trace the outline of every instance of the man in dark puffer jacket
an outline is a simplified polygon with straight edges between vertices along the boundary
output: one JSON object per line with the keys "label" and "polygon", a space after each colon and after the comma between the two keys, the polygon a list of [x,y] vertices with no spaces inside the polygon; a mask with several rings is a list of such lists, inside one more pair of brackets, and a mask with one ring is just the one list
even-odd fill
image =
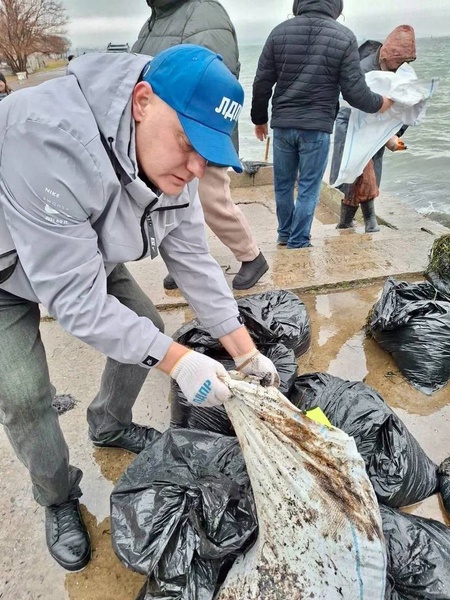
{"label": "man in dark puffer jacket", "polygon": [[[339,92],[353,106],[367,113],[383,112],[392,106],[392,101],[372,92],[368,87],[361,69],[356,38],[350,30],[336,21],[343,9],[343,0],[295,0],[293,7],[294,18],[279,24],[270,34],[261,54],[254,83],[251,115],[257,139],[264,140],[268,132],[268,106],[274,84],[276,85],[272,101],[272,115],[274,166],[274,180],[278,222],[278,243],[289,248],[310,247],[310,231],[328,156],[330,137],[339,106]],[[297,201],[294,208],[294,184],[299,173]]]}

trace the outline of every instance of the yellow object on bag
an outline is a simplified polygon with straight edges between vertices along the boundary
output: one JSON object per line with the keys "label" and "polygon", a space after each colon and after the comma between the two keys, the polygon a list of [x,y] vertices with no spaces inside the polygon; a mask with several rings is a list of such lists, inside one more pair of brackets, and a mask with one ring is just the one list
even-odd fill
{"label": "yellow object on bag", "polygon": [[334,428],[326,416],[321,409],[322,408],[317,407],[315,408],[305,412],[304,414],[309,418],[319,424],[324,425],[327,427],[334,429]]}

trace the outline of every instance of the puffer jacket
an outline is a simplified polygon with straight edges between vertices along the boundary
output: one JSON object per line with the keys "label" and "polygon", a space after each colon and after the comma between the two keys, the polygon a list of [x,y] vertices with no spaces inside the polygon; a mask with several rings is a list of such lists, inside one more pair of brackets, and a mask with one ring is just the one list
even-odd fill
{"label": "puffer jacket", "polygon": [[254,83],[251,116],[254,124],[258,125],[268,123],[268,106],[272,93],[272,88],[276,84],[272,100],[272,127],[305,129],[331,133],[338,109],[338,100],[340,91],[349,104],[367,113],[375,113],[380,109],[383,101],[381,96],[372,92],[367,85],[361,69],[357,42],[353,33],[346,27],[336,21],[342,10],[342,0],[298,0],[294,3],[295,17],[280,24],[269,35],[260,57]]}
{"label": "puffer jacket", "polygon": [[156,195],[138,175],[135,141],[135,127],[131,106],[133,89],[149,57],[126,53],[85,54],[71,61],[67,75],[15,93],[0,103],[0,289],[30,301],[42,303],[65,330],[117,361],[149,367],[166,354],[173,339],[159,331],[149,319],[139,316],[108,293],[106,279],[116,265],[156,255],[156,247],[200,320],[213,336],[219,338],[241,326],[237,306],[220,267],[210,254],[205,235],[204,218],[197,192],[198,179],[190,182],[178,196]]}
{"label": "puffer jacket", "polygon": [[159,52],[176,44],[187,43],[200,45],[222,55],[225,64],[235,76],[239,76],[240,67],[237,38],[235,30],[225,9],[217,0],[148,0],[148,4],[152,9],[152,14],[140,31],[138,39],[132,47],[133,52],[154,56]]}

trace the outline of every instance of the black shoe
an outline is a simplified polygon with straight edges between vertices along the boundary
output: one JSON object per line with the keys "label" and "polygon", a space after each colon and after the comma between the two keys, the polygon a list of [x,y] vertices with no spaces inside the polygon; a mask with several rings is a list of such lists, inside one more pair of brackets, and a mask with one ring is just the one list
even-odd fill
{"label": "black shoe", "polygon": [[68,571],[78,571],[84,568],[88,563],[91,557],[91,547],[89,537],[81,516],[78,500],[72,500],[56,506],[45,507],[45,522],[47,546],[51,555],[55,560],[59,564]]}
{"label": "black shoe", "polygon": [[245,290],[250,288],[257,283],[262,276],[269,269],[269,267],[267,262],[261,251],[255,260],[242,262],[240,269],[236,276],[234,278],[232,284],[233,288],[239,290]]}
{"label": "black shoe", "polygon": [[288,240],[283,240],[279,238],[278,237],[277,244],[279,246],[287,246],[288,242]]}
{"label": "black shoe", "polygon": [[96,439],[90,431],[89,435],[95,446],[100,447],[115,447],[122,448],[131,452],[138,454],[156,438],[160,433],[152,428],[132,423],[127,429],[107,434],[101,439]]}
{"label": "black shoe", "polygon": [[164,278],[163,283],[163,285],[164,289],[169,290],[173,290],[178,289],[177,283],[175,281],[170,275],[168,275]]}

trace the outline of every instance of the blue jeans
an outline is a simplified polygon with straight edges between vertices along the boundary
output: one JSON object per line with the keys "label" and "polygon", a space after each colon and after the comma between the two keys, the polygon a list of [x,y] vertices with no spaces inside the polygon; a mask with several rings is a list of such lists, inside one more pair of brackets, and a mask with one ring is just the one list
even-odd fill
{"label": "blue jeans", "polygon": [[[273,128],[273,134],[274,184],[278,225],[278,238],[279,242],[287,243],[287,248],[301,248],[310,246],[310,233],[315,210],[319,199],[322,181],[327,162],[330,143],[330,134],[324,132],[291,128],[287,129],[279,128]],[[298,176],[298,195],[294,206],[294,187]]]}
{"label": "blue jeans", "polygon": [[[32,481],[35,500],[41,505],[48,506],[61,503],[81,496],[80,482],[83,471],[69,463],[69,451],[61,430],[57,413],[52,406],[52,400],[55,390],[50,382],[46,357],[39,330],[40,322],[40,313],[38,304],[19,298],[0,289],[0,420],[19,460],[27,467]],[[149,371],[138,365],[122,364],[107,358],[99,392],[89,407],[87,418],[90,430],[97,437],[126,428],[130,425],[132,418],[132,408]],[[109,276],[107,282],[108,292],[139,315],[149,317],[162,332],[164,324],[152,302],[140,288],[124,265],[118,265]]]}

